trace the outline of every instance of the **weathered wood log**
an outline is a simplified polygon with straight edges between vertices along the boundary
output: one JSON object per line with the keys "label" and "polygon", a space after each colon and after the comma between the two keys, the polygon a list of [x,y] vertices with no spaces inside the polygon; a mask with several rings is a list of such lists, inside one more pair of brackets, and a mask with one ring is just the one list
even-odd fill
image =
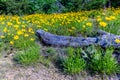
{"label": "weathered wood log", "polygon": [[106,32],[101,30],[97,31],[100,35],[101,34],[100,36],[96,37],[90,37],[84,38],[86,37],[80,37],[66,36],[61,36],[52,34],[48,32],[44,32],[46,31],[39,29],[41,30],[37,30],[36,33],[37,36],[42,39],[42,41],[46,44],[58,46],[66,46],[79,47],[83,46],[96,45],[101,45],[99,46],[105,47],[112,46],[116,48],[120,48],[120,43],[116,43],[115,41],[116,39],[120,39],[120,36],[109,33]]}

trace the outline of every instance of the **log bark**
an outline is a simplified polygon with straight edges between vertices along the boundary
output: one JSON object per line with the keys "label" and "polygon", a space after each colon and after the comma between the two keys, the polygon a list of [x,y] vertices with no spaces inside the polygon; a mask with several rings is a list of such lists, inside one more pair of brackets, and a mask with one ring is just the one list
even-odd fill
{"label": "log bark", "polygon": [[116,48],[120,48],[120,43],[116,43],[115,40],[116,39],[120,39],[120,36],[119,35],[115,35],[101,30],[96,31],[101,35],[97,37],[90,37],[84,38],[86,37],[80,37],[66,36],[61,36],[52,34],[48,32],[44,32],[46,31],[39,29],[41,30],[37,30],[36,33],[36,34],[45,44],[57,46],[64,46],[79,47],[84,46],[95,45],[99,45],[103,47],[105,47],[112,46]]}

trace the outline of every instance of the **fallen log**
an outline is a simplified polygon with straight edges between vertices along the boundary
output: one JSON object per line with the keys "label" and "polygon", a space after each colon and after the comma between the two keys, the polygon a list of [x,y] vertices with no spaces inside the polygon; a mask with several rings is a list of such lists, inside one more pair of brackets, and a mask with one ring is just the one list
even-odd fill
{"label": "fallen log", "polygon": [[101,30],[96,31],[101,35],[97,37],[90,37],[84,38],[86,37],[80,37],[66,36],[61,36],[52,34],[48,32],[44,32],[46,31],[39,29],[41,30],[37,30],[36,33],[37,36],[42,39],[42,41],[46,44],[57,46],[66,46],[79,47],[84,46],[95,45],[99,45],[103,47],[105,47],[112,46],[116,48],[120,48],[120,43],[116,43],[115,41],[116,39],[120,39],[120,36],[109,33]]}

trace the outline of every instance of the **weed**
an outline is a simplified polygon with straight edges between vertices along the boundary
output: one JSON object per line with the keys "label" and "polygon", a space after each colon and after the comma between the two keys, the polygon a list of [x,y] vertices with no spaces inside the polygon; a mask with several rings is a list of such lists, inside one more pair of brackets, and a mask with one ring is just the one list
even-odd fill
{"label": "weed", "polygon": [[50,47],[51,48],[44,49],[42,52],[40,62],[47,67],[51,66],[52,64],[53,61],[54,63],[57,57],[56,56],[56,50],[54,48]]}
{"label": "weed", "polygon": [[3,48],[4,43],[2,42],[0,42],[0,52]]}
{"label": "weed", "polygon": [[49,67],[52,65],[52,64],[50,60],[45,58],[46,57],[41,56],[39,60],[41,64],[42,63],[44,66]]}
{"label": "weed", "polygon": [[14,56],[14,60],[21,64],[26,65],[34,64],[35,63],[39,61],[40,57],[40,52],[39,54],[40,50],[39,46],[33,46],[31,47],[30,47],[26,50],[21,51],[15,54],[17,55]]}
{"label": "weed", "polygon": [[48,59],[53,62],[55,61],[57,56],[56,55],[56,50],[54,48],[50,47],[51,48],[48,48],[44,51],[46,52],[42,54],[46,54],[47,59]]}
{"label": "weed", "polygon": [[116,60],[115,59],[112,55],[112,54],[114,50],[115,49],[109,48],[107,48],[106,51],[103,51],[103,49],[97,49],[97,52],[94,54],[93,55],[91,61],[89,65],[90,69],[94,71],[93,72],[97,73],[108,74],[110,75],[116,73],[114,72],[118,72],[119,68],[119,67]]}
{"label": "weed", "polygon": [[63,62],[64,71],[71,74],[75,74],[80,72],[84,70],[86,66],[86,64],[84,60],[83,58],[82,60],[80,53],[81,55],[81,50],[79,49],[68,48],[68,56]]}

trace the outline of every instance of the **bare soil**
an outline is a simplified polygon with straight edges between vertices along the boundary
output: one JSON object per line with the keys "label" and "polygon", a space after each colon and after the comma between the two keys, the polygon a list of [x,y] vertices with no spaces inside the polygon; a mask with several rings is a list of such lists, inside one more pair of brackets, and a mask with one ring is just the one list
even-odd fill
{"label": "bare soil", "polygon": [[[13,61],[13,57],[14,53],[11,53],[8,55],[8,52],[2,51],[4,52],[0,52],[0,80],[120,80],[120,75],[119,77],[115,75],[111,76],[103,75],[104,76],[96,75],[92,76],[90,75],[86,72],[82,72],[81,74],[72,76],[64,74],[58,70],[59,69],[54,67],[56,66],[53,66],[47,67],[40,63],[37,64],[33,66],[22,66],[18,64],[17,64]],[[7,57],[4,56],[6,56],[7,54]]]}
{"label": "bare soil", "polygon": [[54,67],[52,67],[48,68],[41,64],[40,63],[34,66],[30,66],[24,67],[17,64],[17,66],[12,59],[13,58],[13,54],[11,54],[6,57],[4,57],[6,53],[4,51],[4,55],[1,55],[0,58],[0,80],[72,80],[72,79],[71,77],[67,75],[67,76],[58,71],[59,70]]}

